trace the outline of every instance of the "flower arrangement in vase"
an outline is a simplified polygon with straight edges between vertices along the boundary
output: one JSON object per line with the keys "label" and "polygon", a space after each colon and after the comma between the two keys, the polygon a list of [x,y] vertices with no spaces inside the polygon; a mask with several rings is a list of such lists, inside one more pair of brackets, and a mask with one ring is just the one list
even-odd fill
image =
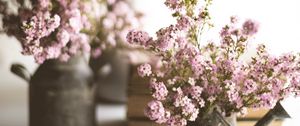
{"label": "flower arrangement in vase", "polygon": [[[150,78],[149,85],[153,99],[146,107],[145,111],[145,115],[157,123],[172,126],[183,126],[188,125],[192,122],[198,123],[198,125],[213,126],[218,124],[211,121],[211,113],[217,111],[217,115],[228,117],[236,113],[243,115],[247,113],[247,108],[273,108],[277,102],[291,95],[298,96],[300,87],[300,79],[299,74],[300,70],[298,54],[286,54],[279,56],[273,56],[267,51],[266,46],[262,44],[257,46],[255,55],[248,62],[241,60],[241,56],[243,56],[248,49],[248,44],[257,32],[259,27],[258,23],[250,19],[246,20],[239,27],[237,18],[231,16],[229,24],[223,27],[219,33],[220,38],[220,42],[210,42],[205,45],[200,45],[203,34],[207,28],[212,27],[211,19],[208,9],[212,1],[208,0],[201,1],[197,0],[166,0],[164,4],[173,11],[173,17],[176,18],[177,22],[156,32],[156,37],[150,37],[147,32],[136,30],[131,30],[127,35],[127,42],[134,45],[139,45],[145,49],[152,52],[161,58],[160,62],[153,67],[149,64],[143,64],[138,67],[137,72],[141,77]],[[235,122],[226,122],[224,124],[235,125]],[[225,122],[221,118],[219,122]]]}
{"label": "flower arrangement in vase", "polygon": [[[41,64],[33,75],[27,72],[25,68],[20,65],[12,65],[11,71],[28,81],[29,85],[29,126],[36,126],[91,126],[95,125],[95,111],[93,90],[93,76],[86,60],[83,56],[84,53],[90,52],[89,36],[85,31],[91,28],[90,18],[87,13],[89,1],[81,0],[14,0],[10,1],[0,1],[0,10],[3,26],[0,32],[16,38],[22,44],[22,54],[33,56],[36,62]],[[13,8],[17,8],[17,12],[13,12]]]}
{"label": "flower arrangement in vase", "polygon": [[[16,38],[21,43],[22,49],[22,54],[33,56],[37,63],[41,64],[34,74],[28,73],[22,65],[17,64],[13,65],[11,70],[29,83],[30,115],[29,120],[30,126],[66,126],[70,125],[75,126],[88,126],[95,125],[95,115],[94,96],[96,84],[91,70],[88,65],[87,61],[83,55],[87,53],[91,53],[91,62],[90,66],[95,71],[99,70],[93,66],[99,66],[98,62],[106,62],[101,55],[102,52],[122,48],[130,48],[126,42],[126,35],[129,29],[139,27],[139,21],[141,14],[132,8],[129,1],[125,0],[16,0],[8,1],[0,0],[0,13],[2,17],[3,26],[0,32]],[[96,60],[96,64],[91,63]]]}

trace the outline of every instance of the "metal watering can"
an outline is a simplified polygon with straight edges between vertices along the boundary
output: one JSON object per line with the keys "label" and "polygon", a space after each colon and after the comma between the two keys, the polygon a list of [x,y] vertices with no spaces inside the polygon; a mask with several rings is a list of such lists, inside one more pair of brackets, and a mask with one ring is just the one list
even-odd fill
{"label": "metal watering can", "polygon": [[68,62],[62,62],[55,60],[48,60],[43,63],[39,67],[33,75],[33,77],[21,64],[16,64],[12,65],[11,70],[14,73],[25,80],[29,83],[29,125],[32,126],[95,126],[95,115],[94,92],[93,75],[84,58],[79,56],[72,57]]}

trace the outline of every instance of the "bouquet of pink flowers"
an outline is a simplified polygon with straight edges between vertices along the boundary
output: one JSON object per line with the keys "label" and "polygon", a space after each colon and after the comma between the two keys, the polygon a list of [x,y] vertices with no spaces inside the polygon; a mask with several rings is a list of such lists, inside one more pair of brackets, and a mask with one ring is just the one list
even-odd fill
{"label": "bouquet of pink flowers", "polygon": [[247,20],[240,26],[238,26],[236,18],[232,17],[229,24],[223,27],[219,34],[220,38],[220,42],[211,42],[206,45],[200,46],[200,39],[204,30],[207,27],[211,27],[210,18],[207,6],[211,4],[211,0],[205,0],[204,4],[200,5],[197,0],[166,0],[165,4],[174,11],[173,16],[177,19],[177,23],[168,27],[160,29],[156,34],[156,38],[152,38],[145,31],[132,30],[127,35],[127,40],[130,44],[139,45],[161,57],[160,63],[153,68],[148,64],[143,64],[138,67],[138,74],[142,77],[150,78],[149,86],[152,92],[153,101],[149,102],[145,111],[146,116],[157,123],[164,124],[171,126],[186,126],[188,121],[193,121],[204,116],[217,105],[225,116],[235,113],[246,114],[248,108],[261,108],[259,107],[272,108],[279,101],[291,95],[299,96],[300,90],[300,76],[299,55],[287,54],[277,57],[268,53],[263,44],[257,47],[256,55],[248,62],[242,61],[240,57],[247,51],[247,44],[258,30],[258,24],[252,20]]}
{"label": "bouquet of pink flowers", "polygon": [[128,0],[100,0],[98,8],[99,15],[92,21],[93,27],[91,31],[89,31],[89,34],[91,38],[91,44],[92,50],[91,55],[95,58],[97,58],[104,51],[105,51],[118,48],[128,48],[130,45],[127,44],[126,40],[126,36],[129,30],[135,28],[140,28],[142,13],[135,10],[132,6]]}
{"label": "bouquet of pink flowers", "polygon": [[[2,16],[3,27],[0,31],[0,33],[6,33],[7,35],[16,37],[21,43],[22,47],[22,54],[27,55],[33,55],[37,63],[42,63],[48,59],[58,59],[61,61],[66,61],[71,57],[80,53],[87,53],[91,51],[93,56],[98,57],[104,49],[114,49],[114,47],[126,46],[126,35],[130,28],[139,28],[141,13],[137,12],[130,5],[129,1],[125,0],[13,0],[11,1],[0,1],[0,13]],[[17,8],[17,12],[12,11],[14,7]]]}
{"label": "bouquet of pink flowers", "polygon": [[[32,0],[28,1],[24,0],[11,1],[15,5],[10,7],[9,2],[0,2],[1,13],[3,16],[3,28],[1,31],[11,36],[15,36],[21,43],[23,48],[22,54],[27,55],[33,55],[37,63],[42,63],[48,59],[59,59],[62,61],[66,61],[72,56],[80,52],[90,52],[90,47],[87,34],[81,32],[85,29],[89,29],[90,25],[85,9],[87,8],[84,1],[78,0]],[[13,6],[17,7],[17,13],[13,13],[11,7],[15,7]]]}

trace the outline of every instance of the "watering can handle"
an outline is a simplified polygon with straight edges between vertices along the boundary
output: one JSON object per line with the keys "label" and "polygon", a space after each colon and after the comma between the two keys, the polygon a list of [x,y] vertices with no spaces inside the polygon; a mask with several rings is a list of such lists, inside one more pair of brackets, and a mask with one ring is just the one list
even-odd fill
{"label": "watering can handle", "polygon": [[275,119],[280,119],[291,118],[290,116],[281,104],[280,101],[278,101],[274,108],[268,111],[268,113],[258,121],[255,125],[256,126],[267,126]]}
{"label": "watering can handle", "polygon": [[275,110],[272,109],[268,111],[268,113],[263,116],[255,125],[256,126],[268,126],[275,118],[273,114],[273,111]]}
{"label": "watering can handle", "polygon": [[16,63],[14,63],[11,67],[11,69],[10,69],[12,73],[13,73],[25,80],[27,82],[29,82],[31,78],[31,74],[30,73],[23,65]]}

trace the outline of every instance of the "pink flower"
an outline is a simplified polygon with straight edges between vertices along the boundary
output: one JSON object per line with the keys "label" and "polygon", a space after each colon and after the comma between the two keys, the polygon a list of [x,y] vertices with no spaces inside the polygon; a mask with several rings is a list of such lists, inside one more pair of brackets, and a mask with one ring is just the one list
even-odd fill
{"label": "pink flower", "polygon": [[222,37],[229,36],[230,35],[230,31],[228,30],[230,30],[229,26],[226,25],[225,28],[224,26],[220,32],[220,36]]}
{"label": "pink flower", "polygon": [[157,40],[156,43],[156,47],[162,51],[167,51],[171,49],[174,45],[174,41],[176,41],[174,39],[167,36],[165,37],[163,37]]}
{"label": "pink flower", "polygon": [[54,17],[50,17],[49,13],[44,13],[40,12],[35,16],[33,16],[29,22],[25,22],[23,23],[24,27],[24,33],[25,31],[27,41],[31,41],[35,39],[35,40],[38,39],[45,37],[46,37],[52,33],[55,29],[59,27],[60,23],[60,17],[57,15],[52,16]]}
{"label": "pink flower", "polygon": [[45,47],[45,52],[47,56],[45,57],[48,59],[55,59],[59,57],[61,53],[61,46],[58,44],[57,43],[53,44],[53,45],[46,48]]}
{"label": "pink flower", "polygon": [[189,77],[188,79],[188,83],[193,86],[196,84],[196,80],[193,78]]}
{"label": "pink flower", "polygon": [[116,0],[107,0],[108,4],[115,4],[116,2]]}
{"label": "pink flower", "polygon": [[36,62],[37,63],[41,64],[42,63],[46,60],[46,58],[45,54],[41,53],[34,55],[34,58]]}
{"label": "pink flower", "polygon": [[250,20],[245,21],[243,25],[243,33],[246,35],[250,35],[250,36],[256,33],[257,33],[259,27],[258,23],[254,21],[249,19]]}
{"label": "pink flower", "polygon": [[191,17],[185,16],[181,17],[178,19],[178,22],[177,27],[182,30],[188,30],[188,28],[192,27],[190,26],[194,24],[192,24],[192,19],[189,18]]}
{"label": "pink flower", "polygon": [[148,76],[150,76],[152,72],[151,69],[151,65],[146,63],[147,64],[140,65],[138,68],[138,72],[139,76],[143,77]]}
{"label": "pink flower", "polygon": [[275,105],[277,101],[274,101],[276,100],[272,97],[271,93],[264,93],[260,95],[259,94],[259,98],[261,102],[261,104],[260,102],[261,107],[269,108],[273,108]]}
{"label": "pink flower", "polygon": [[291,87],[294,89],[299,90],[300,88],[300,76],[298,75],[294,76],[292,76],[291,83]]}
{"label": "pink flower", "polygon": [[126,15],[126,13],[130,12],[131,9],[127,3],[123,1],[118,1],[120,2],[116,2],[115,7],[114,5],[113,11],[116,15],[121,16]]}
{"label": "pink flower", "polygon": [[75,33],[79,33],[82,28],[82,24],[80,23],[82,23],[80,18],[78,17],[72,17],[69,19],[69,23],[71,27],[74,31]]}
{"label": "pink flower", "polygon": [[66,46],[66,45],[69,41],[70,40],[70,36],[68,32],[65,30],[63,29],[58,32],[56,38],[57,36],[57,40],[61,43],[61,46]]}
{"label": "pink flower", "polygon": [[154,93],[152,95],[155,99],[160,100],[165,100],[167,95],[168,95],[168,91],[164,83],[162,82],[153,82],[153,80],[150,84],[150,86],[154,91]]}
{"label": "pink flower", "polygon": [[193,103],[189,102],[183,106],[182,107],[182,114],[187,117],[189,117],[188,120],[191,121],[195,121],[198,116],[199,112],[199,108],[198,110],[195,105]]}
{"label": "pink flower", "polygon": [[168,115],[169,115],[168,113],[163,106],[163,104],[159,101],[152,101],[147,104],[147,108],[145,110],[145,115],[150,118],[149,119],[154,121],[160,124],[167,122],[168,118],[169,118]]}
{"label": "pink flower", "polygon": [[40,9],[44,10],[49,8],[47,7],[49,7],[51,3],[50,4],[50,0],[38,0],[40,8]]}
{"label": "pink flower", "polygon": [[237,23],[239,19],[238,18],[237,16],[231,16],[230,19],[230,23],[235,24]]}
{"label": "pink flower", "polygon": [[203,65],[205,65],[204,61],[204,57],[201,55],[196,55],[195,57],[191,59],[190,63],[193,71],[195,75],[195,76],[199,76],[200,75],[204,72],[205,68]]}
{"label": "pink flower", "polygon": [[114,13],[110,12],[109,13],[108,12],[104,18],[102,23],[103,23],[104,28],[108,30],[113,29],[115,22],[116,24],[117,19],[116,15]]}
{"label": "pink flower", "polygon": [[[53,18],[55,18],[50,21],[52,25],[51,28],[52,26],[54,30],[55,28],[59,27],[61,19],[59,15],[55,14]],[[52,31],[52,30],[51,29],[51,31]]]}
{"label": "pink flower", "polygon": [[202,92],[203,90],[203,88],[199,86],[191,86],[188,90],[188,91],[192,98],[197,100],[200,101]]}
{"label": "pink flower", "polygon": [[151,37],[149,37],[148,33],[147,33],[143,31],[140,31],[132,30],[127,34],[126,39],[127,37],[127,42],[131,44],[135,44],[147,46],[149,41],[151,40]]}
{"label": "pink flower", "polygon": [[174,116],[171,116],[169,120],[167,121],[167,125],[170,126],[186,126],[187,124],[187,120],[178,115]]}
{"label": "pink flower", "polygon": [[257,85],[253,80],[249,79],[248,79],[243,83],[245,84],[243,90],[243,94],[247,95],[251,93],[254,93],[257,89]]}
{"label": "pink flower", "polygon": [[180,49],[184,49],[186,47],[187,43],[188,43],[186,39],[182,37],[178,37],[176,40],[176,42],[177,42]]}
{"label": "pink flower", "polygon": [[183,6],[181,4],[180,6],[181,0],[166,0],[165,3],[167,6],[175,10],[177,10]]}

